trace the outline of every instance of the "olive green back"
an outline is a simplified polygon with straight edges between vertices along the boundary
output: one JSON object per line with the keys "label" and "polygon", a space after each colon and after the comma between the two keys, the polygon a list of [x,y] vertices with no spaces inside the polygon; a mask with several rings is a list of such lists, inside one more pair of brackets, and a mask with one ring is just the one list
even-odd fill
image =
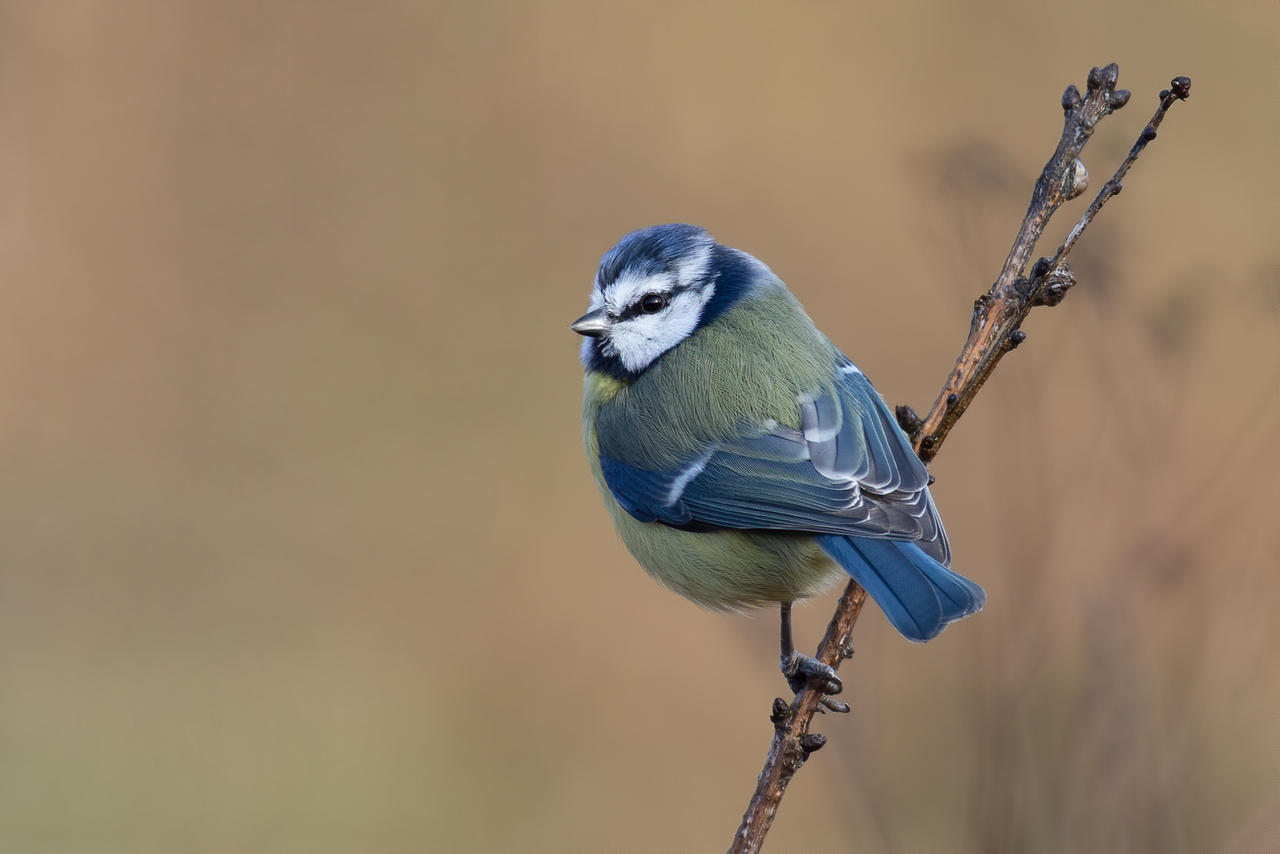
{"label": "olive green back", "polygon": [[[832,389],[835,348],[814,326],[799,303],[776,278],[771,278],[709,325],[702,328],[665,355],[633,382],[624,383],[589,377],[583,418],[593,418],[604,450],[615,459],[645,468],[662,468],[678,464],[709,444],[740,433],[744,422],[764,423],[770,420],[798,429],[800,416],[798,396]],[[613,405],[597,409],[590,398],[609,397]]]}

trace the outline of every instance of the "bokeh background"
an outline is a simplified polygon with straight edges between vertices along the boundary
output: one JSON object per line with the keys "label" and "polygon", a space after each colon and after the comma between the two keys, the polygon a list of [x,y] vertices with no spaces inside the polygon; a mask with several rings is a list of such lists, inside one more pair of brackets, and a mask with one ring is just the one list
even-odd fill
{"label": "bokeh background", "polygon": [[[929,407],[966,334],[970,303],[994,278],[1060,126],[1059,93],[1095,65],[1116,60],[1133,102],[1103,125],[1085,155],[1097,187],[1120,159],[1175,73],[1195,83],[1075,256],[1081,283],[1062,306],[1033,314],[1027,343],[1002,365],[932,467],[959,569],[987,586],[989,607],[925,647],[906,644],[869,608],[845,673],[853,714],[818,722],[831,741],[792,785],[771,838],[772,851],[1273,851],[1280,847],[1280,477],[1280,178],[1276,166],[1279,6],[1260,3],[1030,3],[774,4],[63,2],[0,5],[0,849],[13,852],[715,851],[727,846],[766,753],[769,701],[780,692],[772,612],[747,619],[704,613],[648,580],[615,540],[580,453],[578,342],[565,326],[583,310],[598,256],[628,230],[660,221],[694,221],[770,263],[891,402]],[[835,594],[803,608],[798,632],[814,645]],[[1084,200],[1051,229],[1056,243]]]}

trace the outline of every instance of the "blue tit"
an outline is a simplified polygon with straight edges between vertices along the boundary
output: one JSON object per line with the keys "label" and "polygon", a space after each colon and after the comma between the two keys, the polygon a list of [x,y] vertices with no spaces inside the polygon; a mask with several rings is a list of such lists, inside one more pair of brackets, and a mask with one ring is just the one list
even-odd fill
{"label": "blue tit", "polygon": [[580,354],[585,368],[583,411],[584,443],[593,475],[621,539],[645,570],[671,589],[708,608],[733,611],[779,602],[782,610],[782,666],[794,690],[813,683],[833,694],[841,688],[833,670],[793,649],[790,627],[790,603],[823,591],[844,571],[859,581],[902,635],[919,643],[937,636],[947,623],[980,610],[986,598],[981,586],[950,570],[950,546],[928,489],[929,475],[889,410],[864,374],[821,333],[780,279],[764,264],[747,253],[720,244],[696,225],[668,224],[633,231],[602,257],[587,312],[570,326],[585,338]]}

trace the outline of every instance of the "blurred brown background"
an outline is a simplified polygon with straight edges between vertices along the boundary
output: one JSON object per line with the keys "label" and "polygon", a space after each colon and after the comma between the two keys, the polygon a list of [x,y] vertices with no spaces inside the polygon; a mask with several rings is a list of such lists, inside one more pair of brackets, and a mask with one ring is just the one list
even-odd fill
{"label": "blurred brown background", "polygon": [[[535,3],[67,3],[0,7],[0,850],[17,852],[710,851],[726,848],[765,754],[769,700],[781,691],[772,612],[747,620],[704,613],[649,581],[614,539],[580,453],[578,342],[565,325],[583,310],[599,255],[635,226],[692,220],[770,263],[890,401],[927,409],[964,338],[971,300],[992,281],[1060,127],[1059,93],[1096,64],[1117,60],[1132,104],[1103,125],[1085,157],[1098,187],[1137,134],[1173,74],[1195,83],[1076,255],[1081,284],[1061,307],[1032,315],[1028,342],[1004,363],[933,466],[959,569],[987,586],[989,607],[925,647],[906,644],[869,608],[847,674],[854,714],[819,722],[831,741],[792,786],[771,839],[772,851],[1266,851],[1280,844],[1280,715],[1277,434],[1280,429],[1280,256],[1275,94],[1278,6],[1258,3],[1077,4],[1038,10],[1014,1],[866,6]],[[831,596],[803,610],[799,631],[811,647],[831,610]],[[1056,243],[1084,201],[1051,230]]]}

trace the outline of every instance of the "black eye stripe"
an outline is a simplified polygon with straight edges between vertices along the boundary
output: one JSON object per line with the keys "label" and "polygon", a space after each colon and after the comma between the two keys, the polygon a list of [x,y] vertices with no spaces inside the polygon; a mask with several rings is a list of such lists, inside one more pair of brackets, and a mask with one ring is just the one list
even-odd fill
{"label": "black eye stripe", "polygon": [[[668,291],[648,291],[641,294],[616,317],[617,321],[625,321],[642,315],[656,313],[669,306],[679,294],[694,289],[690,286],[678,286]],[[655,311],[646,311],[644,304],[647,298],[653,296],[663,297],[665,301],[663,305]]]}

